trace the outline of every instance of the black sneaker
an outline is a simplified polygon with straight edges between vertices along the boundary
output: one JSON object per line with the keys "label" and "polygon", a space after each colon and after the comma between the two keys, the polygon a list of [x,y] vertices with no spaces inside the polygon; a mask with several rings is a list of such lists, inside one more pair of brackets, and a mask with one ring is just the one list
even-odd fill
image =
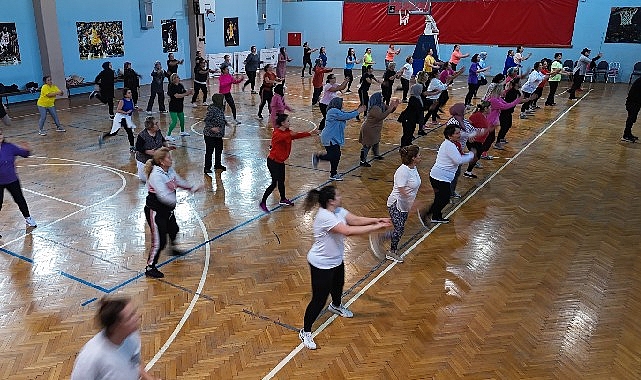
{"label": "black sneaker", "polygon": [[222,165],[215,165],[214,168],[215,170],[226,171],[226,167]]}
{"label": "black sneaker", "polygon": [[210,169],[204,169],[204,174],[211,174],[212,172],[212,170]]}
{"label": "black sneaker", "polygon": [[374,159],[378,160],[382,160],[385,158],[381,155],[376,155],[375,154]]}
{"label": "black sneaker", "polygon": [[623,136],[621,139],[621,141],[625,142],[636,143],[638,140],[638,138],[634,136]]}
{"label": "black sneaker", "polygon": [[185,251],[180,250],[176,248],[173,248],[170,254],[173,256],[184,256],[186,254]]}
{"label": "black sneaker", "polygon": [[473,179],[478,178],[477,175],[476,175],[472,173],[464,172],[463,176],[468,178],[472,178]]}
{"label": "black sneaker", "polygon": [[145,271],[145,275],[148,277],[155,278],[163,278],[164,276],[164,274],[155,267],[153,266],[147,266]]}
{"label": "black sneaker", "polygon": [[371,167],[371,163],[370,165],[367,161],[360,161],[360,166],[365,167]]}

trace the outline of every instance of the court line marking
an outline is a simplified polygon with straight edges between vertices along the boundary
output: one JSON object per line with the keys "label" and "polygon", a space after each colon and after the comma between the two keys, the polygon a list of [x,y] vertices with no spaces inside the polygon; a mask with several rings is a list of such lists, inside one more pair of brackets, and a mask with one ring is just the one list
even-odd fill
{"label": "court line marking", "polygon": [[[472,192],[468,195],[453,209],[445,217],[449,217],[460,208],[505,168],[524,152],[560,120],[582,100],[593,90],[590,89],[580,98],[559,116],[550,124],[540,132],[526,145],[518,152],[501,166],[489,177],[484,181]],[[267,380],[271,379],[295,356],[302,350],[305,345],[301,342],[266,375],[262,379]],[[399,263],[393,262],[382,271],[350,299],[344,305],[348,307],[359,298],[385,274]],[[401,257],[405,257],[436,230],[441,224],[436,224],[404,252]],[[312,338],[318,335],[338,317],[335,313],[312,333]]]}
{"label": "court line marking", "polygon": [[23,191],[27,192],[47,198],[63,203],[71,205],[78,207],[87,207],[84,205],[68,201],[52,196],[41,193],[27,188],[23,188]]}
{"label": "court line marking", "polygon": [[192,312],[195,305],[199,298],[207,278],[208,271],[211,253],[210,243],[208,242],[209,239],[206,227],[202,219],[195,208],[191,203],[187,202],[194,213],[197,219],[203,233],[205,241],[207,241],[205,245],[205,261],[199,284],[193,298],[183,316],[174,330],[167,340],[153,358],[149,361],[145,367],[145,371],[149,371],[162,356],[173,342]]}

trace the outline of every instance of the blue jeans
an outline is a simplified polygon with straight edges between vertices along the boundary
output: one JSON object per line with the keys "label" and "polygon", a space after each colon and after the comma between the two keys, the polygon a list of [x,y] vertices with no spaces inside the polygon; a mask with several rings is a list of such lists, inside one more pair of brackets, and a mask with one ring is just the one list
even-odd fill
{"label": "blue jeans", "polygon": [[50,113],[55,123],[58,128],[62,128],[62,127],[58,118],[55,107],[46,107],[38,106],[39,114],[40,112],[40,117],[38,126],[40,131],[44,131],[44,124],[46,119],[46,115],[48,111]]}

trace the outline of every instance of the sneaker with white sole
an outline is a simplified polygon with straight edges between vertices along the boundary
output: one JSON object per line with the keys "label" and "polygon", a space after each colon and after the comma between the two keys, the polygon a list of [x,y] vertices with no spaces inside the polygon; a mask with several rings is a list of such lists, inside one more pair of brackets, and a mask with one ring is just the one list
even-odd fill
{"label": "sneaker with white sole", "polygon": [[299,337],[305,347],[314,351],[317,347],[313,339],[312,334],[311,332],[305,332],[302,328],[299,332]]}
{"label": "sneaker with white sole", "polygon": [[48,134],[43,130],[39,130],[39,132],[38,132],[40,136],[45,136]]}
{"label": "sneaker with white sole", "polygon": [[30,217],[25,218],[25,223],[30,227],[37,227],[37,224],[34,219],[30,216]]}
{"label": "sneaker with white sole", "polygon": [[311,157],[312,163],[312,167],[315,169],[317,169],[319,161],[318,154],[316,153],[312,153],[312,159]]}
{"label": "sneaker with white sole", "polygon": [[198,107],[198,104],[194,103],[191,103],[191,107],[195,107],[193,108]]}
{"label": "sneaker with white sole", "polygon": [[385,257],[387,259],[398,263],[402,263],[403,261],[399,254],[398,256],[395,252],[391,252],[391,251],[387,253]]}
{"label": "sneaker with white sole", "polygon": [[330,175],[329,179],[333,181],[343,181],[343,176],[337,173],[338,174]]}
{"label": "sneaker with white sole", "polygon": [[146,111],[146,115],[153,115],[153,112],[151,111]]}
{"label": "sneaker with white sole", "polygon": [[66,129],[64,127],[60,126],[56,128],[56,131],[59,132],[66,132]]}
{"label": "sneaker with white sole", "polygon": [[190,136],[190,133],[186,131],[182,131],[184,132],[180,132],[180,136]]}
{"label": "sneaker with white sole", "polygon": [[172,136],[169,135],[164,138],[167,140],[173,142],[174,142],[177,140]]}
{"label": "sneaker with white sole", "polygon": [[352,318],[353,317],[353,313],[351,311],[341,304],[339,307],[334,306],[331,302],[328,307],[329,311],[342,317],[348,318]]}
{"label": "sneaker with white sole", "polygon": [[205,101],[201,104],[204,106],[208,106],[211,104],[209,102]]}

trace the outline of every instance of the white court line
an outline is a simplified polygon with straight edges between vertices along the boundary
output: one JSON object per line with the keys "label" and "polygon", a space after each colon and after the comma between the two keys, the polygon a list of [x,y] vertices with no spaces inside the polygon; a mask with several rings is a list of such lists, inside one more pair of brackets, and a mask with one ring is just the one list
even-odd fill
{"label": "white court line", "polygon": [[203,269],[198,287],[190,304],[176,327],[165,343],[150,361],[149,361],[145,367],[145,371],[149,371],[162,356],[173,342],[187,320],[192,312],[195,305],[199,298],[205,283],[208,272],[210,257],[210,246],[209,239],[206,227],[202,219],[192,204],[187,203],[195,214],[204,236],[204,241],[206,241],[205,248],[205,260]]}
{"label": "white court line", "polygon": [[[505,168],[510,164],[534,143],[590,93],[593,89],[590,89],[579,99],[558,117],[532,140],[504,164],[472,192],[467,196],[453,209],[445,217],[449,217],[460,208]],[[262,380],[267,380],[271,379],[297,354],[305,347],[301,343],[295,348],[272,369]],[[395,266],[398,262],[392,262],[382,271],[348,301],[344,305],[347,307],[357,300],[361,296],[385,274]],[[434,226],[403,253],[401,257],[405,257],[412,251],[438,228],[440,224]],[[324,330],[328,325],[336,319],[337,315],[334,314],[317,329],[312,335],[314,337]]]}
{"label": "white court line", "polygon": [[35,191],[25,188],[23,188],[24,191],[47,198],[78,207],[86,207],[86,206],[72,202],[67,201],[56,197],[51,196]]}

